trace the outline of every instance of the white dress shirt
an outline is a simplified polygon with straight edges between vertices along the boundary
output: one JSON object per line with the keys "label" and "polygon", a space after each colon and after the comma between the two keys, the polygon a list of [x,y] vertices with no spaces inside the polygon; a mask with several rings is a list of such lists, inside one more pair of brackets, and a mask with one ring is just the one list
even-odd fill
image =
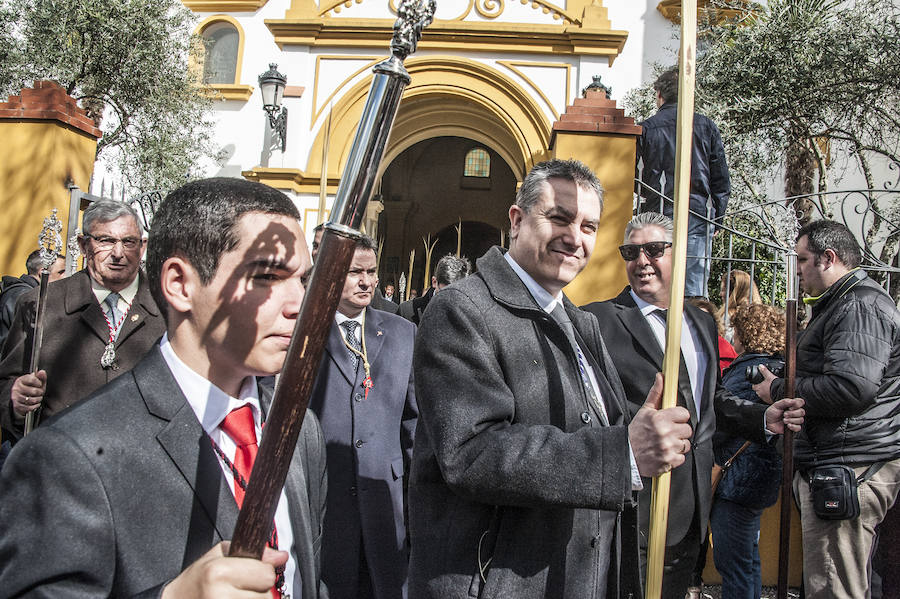
{"label": "white dress shirt", "polygon": [[338,328],[342,338],[345,338],[346,330],[340,326],[344,321],[353,320],[357,322],[361,325],[355,328],[355,335],[358,341],[361,343],[361,336],[365,320],[365,309],[363,309],[361,313],[355,317],[351,318],[338,311],[335,312],[335,322],[339,325]]}
{"label": "white dress shirt", "polygon": [[[169,368],[200,423],[203,429],[233,463],[237,447],[231,438],[221,430],[220,424],[231,411],[246,405],[251,406],[256,426],[256,436],[259,441],[262,433],[261,412],[256,378],[251,376],[244,379],[238,398],[231,397],[204,377],[194,371],[177,356],[165,333],[160,342],[161,352]],[[293,584],[296,566],[293,543],[293,535],[286,496],[282,488],[274,519],[277,531],[279,550],[289,550],[289,558],[285,566],[284,574],[287,593],[294,597]],[[233,472],[222,460],[218,459],[227,483],[233,494],[235,482]]]}
{"label": "white dress shirt", "polygon": [[[117,308],[122,315],[126,314],[133,302],[139,288],[139,276],[136,275],[131,283],[123,289],[118,292],[119,297],[117,303]],[[106,313],[107,309],[104,304],[105,299],[112,292],[102,286],[92,278],[90,278],[92,290],[98,302]]]}
{"label": "white dress shirt", "polygon": [[[702,409],[702,399],[706,382],[705,377],[709,357],[703,349],[698,332],[683,312],[682,321],[680,349],[688,372],[696,414],[699,422]],[[661,315],[656,311],[661,309],[646,302],[630,290],[630,294],[650,326],[661,348],[665,351],[666,325]]]}
{"label": "white dress shirt", "polygon": [[[504,257],[516,274],[525,285],[531,295],[541,309],[550,314],[557,304],[562,305],[563,293],[559,292],[555,297],[542,287],[511,257],[510,252],[505,252]],[[605,420],[609,422],[608,416],[593,368],[588,361],[584,359],[583,364],[593,390],[598,400],[599,408],[602,412]],[[629,455],[631,471],[632,491],[638,491],[644,489],[629,440]],[[583,356],[585,351],[578,345],[578,349]]]}

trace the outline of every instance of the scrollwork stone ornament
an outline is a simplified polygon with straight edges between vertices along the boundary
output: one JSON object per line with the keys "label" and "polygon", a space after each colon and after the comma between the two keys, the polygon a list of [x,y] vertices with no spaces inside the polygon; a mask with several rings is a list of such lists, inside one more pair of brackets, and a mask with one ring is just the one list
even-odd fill
{"label": "scrollwork stone ornament", "polygon": [[391,44],[392,54],[402,61],[416,50],[418,42],[421,38],[423,29],[431,23],[436,9],[436,0],[402,0],[397,10],[399,16],[393,27],[393,36]]}
{"label": "scrollwork stone ornament", "polygon": [[57,209],[53,208],[50,216],[44,218],[42,229],[38,238],[42,268],[44,271],[48,271],[61,253],[63,243],[61,237],[62,225],[61,221],[57,218]]}

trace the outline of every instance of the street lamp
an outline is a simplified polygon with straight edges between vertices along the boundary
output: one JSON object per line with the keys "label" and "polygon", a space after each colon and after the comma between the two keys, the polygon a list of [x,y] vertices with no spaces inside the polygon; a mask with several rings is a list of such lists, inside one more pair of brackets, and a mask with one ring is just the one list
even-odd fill
{"label": "street lamp", "polygon": [[260,75],[258,79],[263,100],[263,107],[268,116],[270,126],[280,141],[281,152],[284,152],[286,147],[287,119],[287,108],[281,106],[286,82],[286,76],[278,72],[276,63],[269,63],[269,70]]}

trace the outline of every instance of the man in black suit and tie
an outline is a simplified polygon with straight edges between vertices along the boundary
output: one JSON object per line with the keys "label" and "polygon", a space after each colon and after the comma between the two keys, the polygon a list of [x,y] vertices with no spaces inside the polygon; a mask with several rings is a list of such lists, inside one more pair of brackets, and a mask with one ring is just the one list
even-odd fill
{"label": "man in black suit and tie", "polygon": [[400,317],[371,307],[373,295],[377,289],[377,245],[371,238],[363,237],[357,243],[311,398],[310,407],[320,419],[327,446],[329,488],[323,535],[323,580],[328,586],[330,599],[394,599],[407,597],[408,548],[405,516],[404,477],[409,465],[418,413],[415,397],[412,364],[415,326]]}
{"label": "man in black suit and tie", "polygon": [[[765,443],[772,434],[782,434],[784,422],[797,431],[803,415],[802,400],[786,399],[768,407],[740,400],[722,388],[719,372],[716,328],[712,316],[686,303],[683,318],[681,345],[682,355],[678,385],[678,405],[688,409],[693,433],[685,462],[672,470],[662,597],[684,599],[706,530],[711,502],[710,484],[713,461],[712,437],[718,424],[745,438]],[[627,225],[621,250],[630,286],[614,299],[588,305],[583,308],[597,316],[604,339],[613,350],[611,356],[634,412],[642,405],[656,373],[662,370],[665,342],[666,310],[669,304],[673,224],[671,219],[660,214],[649,212],[638,215]],[[646,477],[639,500],[640,546],[643,572],[646,564],[652,481]]]}
{"label": "man in black suit and tie", "polygon": [[0,475],[0,588],[3,596],[204,598],[253,597],[320,597],[319,544],[325,495],[324,443],[315,417],[307,414],[274,518],[272,534],[263,560],[225,557],[243,497],[272,393],[256,379],[280,372],[304,294],[304,280],[311,266],[296,208],[284,194],[257,183],[235,179],[212,179],[190,183],[169,194],[155,215],[147,259],[149,286],[166,316],[166,333],[136,366],[83,401],[47,421],[15,446]]}

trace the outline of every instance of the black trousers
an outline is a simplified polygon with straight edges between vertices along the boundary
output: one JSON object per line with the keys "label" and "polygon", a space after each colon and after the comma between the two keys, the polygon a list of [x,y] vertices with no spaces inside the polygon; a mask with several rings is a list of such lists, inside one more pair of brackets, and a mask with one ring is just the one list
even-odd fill
{"label": "black trousers", "polygon": [[[665,599],[684,599],[687,589],[691,586],[693,575],[700,551],[699,519],[696,512],[686,535],[679,541],[673,545],[666,547],[663,568],[663,581],[661,597]],[[642,583],[646,589],[647,548],[641,545],[640,552]]]}

